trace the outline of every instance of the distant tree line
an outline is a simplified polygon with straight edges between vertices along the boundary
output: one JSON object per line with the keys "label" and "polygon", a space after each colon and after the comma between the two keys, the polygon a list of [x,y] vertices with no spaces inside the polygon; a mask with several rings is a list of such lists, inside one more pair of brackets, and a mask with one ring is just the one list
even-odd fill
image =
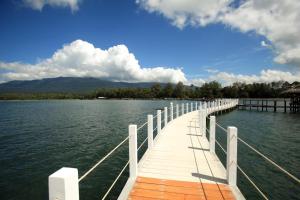
{"label": "distant tree line", "polygon": [[295,82],[291,84],[287,82],[258,83],[247,84],[243,83],[235,83],[230,86],[221,87],[221,84],[215,81],[203,84],[200,88],[193,85],[189,86],[185,86],[182,82],[178,82],[176,85],[169,83],[162,87],[159,83],[155,84],[150,88],[143,89],[139,88],[113,89],[101,89],[95,92],[96,97],[117,98],[181,98],[179,99],[188,98],[205,98],[209,99],[216,98],[277,98],[285,96],[281,93],[285,90],[295,86],[300,86],[300,82]]}
{"label": "distant tree line", "polygon": [[287,82],[257,83],[248,84],[242,83],[235,83],[229,86],[222,87],[221,84],[216,81],[211,81],[213,82],[206,83],[199,87],[193,85],[187,86],[180,82],[173,84],[169,83],[162,85],[158,83],[153,85],[151,88],[107,88],[99,89],[95,92],[83,94],[73,93],[12,93],[0,94],[0,100],[17,99],[92,99],[104,97],[107,98],[139,98],[143,99],[158,98],[176,98],[180,99],[197,98],[204,98],[208,99],[219,98],[274,98],[285,97],[282,93],[283,91],[292,87],[300,86],[300,82],[295,82],[291,84]]}

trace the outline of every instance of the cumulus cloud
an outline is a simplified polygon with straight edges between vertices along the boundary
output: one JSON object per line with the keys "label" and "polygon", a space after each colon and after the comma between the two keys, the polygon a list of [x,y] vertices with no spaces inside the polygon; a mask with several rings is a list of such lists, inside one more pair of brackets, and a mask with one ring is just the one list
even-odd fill
{"label": "cumulus cloud", "polygon": [[79,1],[81,0],[23,0],[24,4],[32,8],[33,9],[38,10],[42,10],[44,6],[48,5],[54,7],[68,7],[73,11],[77,11],[79,8]]}
{"label": "cumulus cloud", "polygon": [[187,82],[185,75],[180,68],[155,67],[149,68],[141,67],[138,61],[133,54],[129,52],[128,48],[124,45],[119,45],[111,47],[106,50],[94,47],[94,45],[82,40],[77,40],[69,44],[64,45],[63,48],[57,50],[50,58],[44,59],[35,64],[31,64],[16,62],[7,63],[3,62],[0,62],[0,68],[3,72],[0,75],[0,81],[19,80],[28,80],[63,76],[66,77],[96,77],[116,81],[139,82],[155,81],[160,82],[170,82],[177,83],[178,81]]}
{"label": "cumulus cloud", "polygon": [[198,26],[205,26],[211,23],[222,23],[226,25],[237,29],[243,32],[249,32],[253,31],[260,35],[264,36],[271,43],[276,54],[274,61],[281,64],[290,64],[300,67],[300,10],[300,1],[292,0],[286,0],[282,1],[274,0],[245,0],[241,1],[227,0],[187,0],[183,1],[179,0],[137,0],[136,2],[149,12],[156,12],[168,18],[177,27],[182,28],[187,25]]}

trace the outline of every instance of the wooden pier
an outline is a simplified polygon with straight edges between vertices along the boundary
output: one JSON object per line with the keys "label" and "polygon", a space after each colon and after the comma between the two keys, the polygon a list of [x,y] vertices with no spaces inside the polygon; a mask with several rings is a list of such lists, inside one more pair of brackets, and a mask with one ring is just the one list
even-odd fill
{"label": "wooden pier", "polygon": [[284,99],[285,100],[280,100],[260,99],[242,99],[237,106],[239,108],[237,109],[246,110],[266,111],[281,112],[299,112],[300,105],[298,105],[298,106],[291,103],[289,102],[291,101]]}
{"label": "wooden pier", "polygon": [[[140,126],[134,125],[129,125],[128,136],[123,140],[82,175],[78,179],[78,170],[75,168],[62,168],[50,175],[48,179],[49,187],[49,200],[79,200],[79,183],[89,175],[102,163],[107,159],[119,148],[123,145],[129,142],[129,159],[110,186],[104,195],[101,195],[102,200],[108,199],[109,194],[125,170],[129,167],[129,177],[117,200],[153,200],[157,199],[162,200],[222,200],[245,199],[237,186],[237,169],[244,176],[263,199],[268,199],[267,195],[262,191],[238,164],[237,159],[237,149],[238,141],[297,183],[300,184],[300,179],[269,158],[244,140],[238,137],[238,131],[236,127],[228,126],[225,128],[216,122],[215,114],[230,110],[238,106],[238,99],[221,99],[211,102],[194,102],[177,105],[170,104],[170,108],[166,107],[162,110],[157,110],[157,116],[148,115],[147,122]],[[227,147],[226,149],[215,139],[216,127],[225,132],[227,139]],[[147,128],[147,137],[138,147],[137,142],[137,134],[143,127]],[[215,152],[215,145],[218,145],[226,156],[226,167],[222,164]],[[148,142],[148,147],[139,162],[138,155],[139,149]],[[154,131],[157,130],[157,135],[154,139]],[[156,119],[156,128],[152,127]],[[259,108],[252,105],[251,103],[251,108]],[[208,131],[209,139],[205,136]],[[209,121],[209,129],[207,126],[207,121]]]}
{"label": "wooden pier", "polygon": [[[130,173],[133,174],[127,183],[119,197],[120,200],[129,199],[189,199],[196,200],[223,199],[221,200],[245,199],[236,185],[236,172],[228,172],[222,164],[214,151],[213,138],[210,143],[206,137],[206,126],[203,122],[208,114],[219,111],[230,109],[236,106],[236,102],[224,105],[209,108],[206,113],[197,110],[190,112],[170,121],[158,134],[153,142],[148,143],[148,149],[136,166],[131,166]],[[135,158],[131,158],[135,164],[136,155],[134,156],[135,148],[130,153]],[[132,131],[132,135],[135,135],[135,128],[130,126],[129,131]],[[236,147],[233,141],[229,147],[234,150]],[[173,109],[171,105],[171,116]],[[237,129],[232,128],[233,132]],[[234,159],[231,164],[236,162]],[[152,123],[148,121],[151,127]],[[150,126],[150,133],[152,129]]]}

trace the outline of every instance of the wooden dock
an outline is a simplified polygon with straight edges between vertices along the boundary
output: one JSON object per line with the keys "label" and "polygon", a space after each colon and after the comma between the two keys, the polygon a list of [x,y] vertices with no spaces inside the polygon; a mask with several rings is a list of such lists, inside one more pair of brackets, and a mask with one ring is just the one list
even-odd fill
{"label": "wooden dock", "polygon": [[[129,159],[102,197],[102,200],[109,199],[113,199],[108,195],[129,165],[129,177],[121,193],[117,200],[186,200],[222,200],[245,199],[243,195],[237,187],[237,171],[238,169],[260,195],[262,199],[270,199],[265,194],[238,164],[237,159],[237,151],[238,141],[297,183],[300,184],[300,179],[269,158],[254,147],[242,139],[238,137],[238,131],[236,127],[230,126],[224,127],[216,122],[215,114],[231,110],[238,105],[238,99],[218,99],[210,102],[194,102],[178,104],[173,107],[173,103],[161,110],[157,110],[157,116],[148,115],[147,122],[137,128],[137,125],[129,125],[128,131],[129,135],[125,138],[89,169],[78,178],[78,169],[63,167],[52,174],[48,177],[49,189],[49,200],[79,200],[79,183],[89,175],[102,163],[107,159],[111,157],[115,151],[123,145],[129,142]],[[216,127],[225,132],[227,139],[227,148],[225,148],[215,139]],[[226,156],[226,167],[223,166],[215,152],[215,145],[218,145]],[[147,128],[147,137],[138,147],[137,142],[137,135],[143,128]],[[148,148],[139,162],[138,155],[139,149],[148,142]],[[157,121],[155,129],[153,125],[154,118]],[[157,129],[157,136],[154,138],[153,132]],[[209,129],[206,127],[209,120]],[[210,135],[208,140],[206,135]]]}
{"label": "wooden dock", "polygon": [[283,100],[263,99],[242,99],[244,100],[240,100],[239,104],[237,105],[238,109],[244,110],[263,111],[283,112],[294,112],[292,113],[300,112],[300,105],[297,105],[293,103],[290,103],[290,101],[285,99]]}
{"label": "wooden dock", "polygon": [[[214,152],[210,150],[210,144],[207,139],[203,128],[199,122],[200,115],[198,110],[183,115],[169,122],[157,136],[153,142],[153,146],[148,149],[138,164],[136,178],[129,179],[119,198],[120,200],[127,199],[199,199],[203,200],[210,199],[245,199],[236,186],[229,185],[227,179],[226,170]],[[210,113],[218,110],[226,110],[233,106],[225,106],[209,110]]]}

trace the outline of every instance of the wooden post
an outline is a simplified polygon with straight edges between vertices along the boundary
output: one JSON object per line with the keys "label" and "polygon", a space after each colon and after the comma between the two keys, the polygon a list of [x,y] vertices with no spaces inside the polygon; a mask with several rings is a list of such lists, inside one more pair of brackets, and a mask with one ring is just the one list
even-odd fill
{"label": "wooden post", "polygon": [[251,101],[250,99],[250,110],[252,110],[252,106]]}
{"label": "wooden post", "polygon": [[130,178],[136,178],[137,176],[137,163],[138,159],[137,154],[137,125],[129,125],[129,169],[130,167],[129,172]]}
{"label": "wooden post", "polygon": [[168,121],[168,116],[167,107],[164,107],[164,127],[167,125]]}
{"label": "wooden post", "polygon": [[195,105],[195,110],[198,110],[198,104],[196,100]]}
{"label": "wooden post", "polygon": [[284,100],[284,110],[285,114],[287,109],[286,108],[286,100]]}
{"label": "wooden post", "polygon": [[171,101],[170,106],[170,117],[171,115],[170,120],[171,122],[173,119],[173,103]]}
{"label": "wooden post", "polygon": [[158,135],[161,131],[161,110],[157,110],[157,133]]}
{"label": "wooden post", "polygon": [[263,107],[264,107],[263,103],[264,101],[262,99],[262,106],[261,111],[263,111]]}
{"label": "wooden post", "polygon": [[152,149],[153,145],[153,115],[148,115],[147,117],[148,121],[147,125],[148,123],[148,149]]}
{"label": "wooden post", "polygon": [[277,101],[275,99],[274,104],[274,112],[278,111],[277,110]]}
{"label": "wooden post", "polygon": [[192,113],[193,109],[193,102],[191,102],[190,105],[190,110]]}
{"label": "wooden post", "polygon": [[184,104],[182,103],[181,109],[182,107],[181,111],[182,109],[181,114],[184,115]]}
{"label": "wooden post", "polygon": [[227,169],[227,180],[229,185],[232,186],[236,186],[237,178],[237,128],[235,127],[228,127],[227,130]]}
{"label": "wooden post", "polygon": [[179,116],[179,106],[180,105],[176,104],[176,118],[180,117]]}
{"label": "wooden post", "polygon": [[49,196],[49,200],[79,200],[79,193],[78,170],[75,168],[68,168],[64,167],[52,174],[48,177]]}
{"label": "wooden post", "polygon": [[210,151],[211,153],[215,153],[215,126],[216,128],[215,120],[215,116],[210,116],[210,132],[209,136],[210,140],[209,138],[210,146]]}

